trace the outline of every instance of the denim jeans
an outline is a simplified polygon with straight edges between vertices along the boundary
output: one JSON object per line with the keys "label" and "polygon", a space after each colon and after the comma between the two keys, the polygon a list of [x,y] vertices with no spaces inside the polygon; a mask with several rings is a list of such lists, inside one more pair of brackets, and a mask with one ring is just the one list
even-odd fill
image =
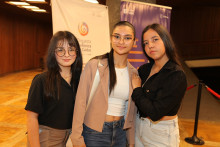
{"label": "denim jeans", "polygon": [[123,130],[124,123],[124,119],[122,119],[118,121],[109,122],[105,122],[103,126],[103,131],[101,132],[96,131],[90,128],[85,125],[83,125],[83,132],[82,134],[84,138],[85,143],[87,147],[126,147],[126,132],[127,131]]}
{"label": "denim jeans", "polygon": [[135,140],[135,147],[179,147],[179,141],[180,143],[178,120],[178,118],[172,119],[174,120],[158,121],[154,122],[147,118],[139,118],[139,116],[138,115],[136,121]]}

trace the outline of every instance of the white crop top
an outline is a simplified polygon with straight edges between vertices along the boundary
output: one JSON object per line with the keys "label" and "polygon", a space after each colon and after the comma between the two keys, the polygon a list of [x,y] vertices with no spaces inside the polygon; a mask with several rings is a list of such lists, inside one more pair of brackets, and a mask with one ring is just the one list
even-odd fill
{"label": "white crop top", "polygon": [[114,88],[109,96],[108,101],[108,106],[107,115],[118,116],[124,116],[126,113],[127,102],[129,98],[129,79],[128,68],[126,67],[124,68],[115,68],[117,80],[117,82]]}

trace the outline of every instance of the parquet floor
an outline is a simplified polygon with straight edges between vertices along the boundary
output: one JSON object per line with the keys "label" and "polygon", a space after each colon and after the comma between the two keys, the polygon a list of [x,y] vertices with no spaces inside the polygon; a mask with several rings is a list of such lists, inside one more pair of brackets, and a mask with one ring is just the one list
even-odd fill
{"label": "parquet floor", "polygon": [[[3,76],[0,77],[0,147],[26,147],[26,134],[25,136],[26,128],[26,113],[24,109],[27,99],[28,92],[31,82],[35,74],[42,72],[39,70],[29,70],[31,71],[26,71],[14,73]],[[205,147],[220,147],[220,122],[205,121],[199,120],[197,137],[202,137],[206,144],[201,146]],[[185,142],[184,138],[193,136],[194,120],[188,119],[183,119],[179,118],[180,131],[181,141],[180,147],[196,147],[196,145],[192,145]]]}

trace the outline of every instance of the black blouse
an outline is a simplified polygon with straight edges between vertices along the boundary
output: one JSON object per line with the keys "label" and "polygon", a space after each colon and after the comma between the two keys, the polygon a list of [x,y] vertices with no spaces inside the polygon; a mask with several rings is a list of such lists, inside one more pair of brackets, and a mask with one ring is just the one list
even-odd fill
{"label": "black blouse", "polygon": [[148,63],[143,65],[138,69],[139,75],[142,81],[142,87],[139,87],[135,88],[132,94],[132,98],[134,101],[138,109],[141,118],[142,117],[150,117],[152,121],[156,121],[160,119],[164,116],[171,116],[176,115],[179,109],[181,102],[186,90],[187,84],[185,73],[183,71],[178,65],[171,61],[168,61],[162,68],[159,72],[153,75],[146,81],[150,73],[153,63]]}
{"label": "black blouse", "polygon": [[[69,85],[63,78],[61,78],[60,93],[60,97],[58,101],[57,97],[54,99],[49,99],[45,97],[44,93],[46,77],[46,73],[41,73],[43,74],[36,75],[33,80],[31,86],[29,90],[28,99],[25,109],[26,110],[32,111],[39,114],[38,121],[40,125],[43,125],[48,126],[52,128],[59,129],[70,129],[72,126],[72,122],[73,112],[75,100],[75,93],[76,93],[73,89],[73,87]],[[73,84],[73,81],[71,81],[71,85]]]}

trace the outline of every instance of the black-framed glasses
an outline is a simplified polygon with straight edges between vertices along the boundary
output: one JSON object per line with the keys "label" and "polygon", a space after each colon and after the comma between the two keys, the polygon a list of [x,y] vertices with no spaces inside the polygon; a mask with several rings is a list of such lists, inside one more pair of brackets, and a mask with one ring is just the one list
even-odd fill
{"label": "black-framed glasses", "polygon": [[[62,47],[58,47],[55,49],[55,53],[60,57],[62,57],[66,54],[66,50]],[[77,49],[74,47],[69,47],[68,49],[68,53],[71,57],[72,56],[76,55]]]}

